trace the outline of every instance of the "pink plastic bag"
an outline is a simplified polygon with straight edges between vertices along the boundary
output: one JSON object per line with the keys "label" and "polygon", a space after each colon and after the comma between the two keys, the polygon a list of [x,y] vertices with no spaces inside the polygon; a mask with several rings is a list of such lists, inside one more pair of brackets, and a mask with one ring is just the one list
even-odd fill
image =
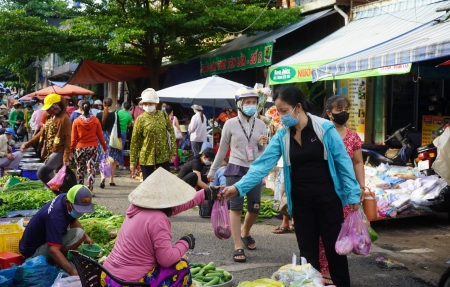
{"label": "pink plastic bag", "polygon": [[47,185],[50,189],[54,191],[58,191],[63,184],[66,173],[66,166],[64,165],[58,172],[47,184]]}
{"label": "pink plastic bag", "polygon": [[371,245],[372,243],[368,232],[368,228],[362,219],[360,212],[351,212],[343,224],[339,235],[335,245],[335,249],[338,254],[343,255],[347,255],[353,252],[354,254],[361,255],[368,255],[371,249]]}
{"label": "pink plastic bag", "polygon": [[231,232],[230,221],[229,217],[227,200],[221,199],[215,201],[213,207],[211,216],[211,220],[213,227],[215,235],[220,239],[227,239],[231,237]]}
{"label": "pink plastic bag", "polygon": [[102,173],[104,177],[110,177],[112,174],[112,170],[111,165],[108,161],[108,156],[105,156],[101,161],[99,167],[99,168]]}

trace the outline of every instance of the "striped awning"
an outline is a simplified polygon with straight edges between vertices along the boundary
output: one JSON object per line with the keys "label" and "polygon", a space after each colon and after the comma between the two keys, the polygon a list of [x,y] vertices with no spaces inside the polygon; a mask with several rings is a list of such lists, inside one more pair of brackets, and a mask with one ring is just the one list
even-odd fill
{"label": "striped awning", "polygon": [[411,63],[430,60],[450,55],[450,22],[437,23],[435,20],[430,22],[390,40],[370,48],[315,68],[312,73],[313,81],[317,81],[326,78],[362,71],[381,68],[388,69],[395,69]]}

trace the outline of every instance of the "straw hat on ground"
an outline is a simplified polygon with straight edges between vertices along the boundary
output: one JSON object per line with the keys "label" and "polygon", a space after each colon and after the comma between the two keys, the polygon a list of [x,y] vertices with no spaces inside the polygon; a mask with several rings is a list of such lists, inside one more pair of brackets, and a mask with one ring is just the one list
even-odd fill
{"label": "straw hat on ground", "polygon": [[178,206],[186,203],[193,199],[196,195],[195,189],[181,179],[167,171],[164,168],[160,167],[155,171],[143,182],[129,194],[128,199],[132,204],[143,208],[160,209]]}

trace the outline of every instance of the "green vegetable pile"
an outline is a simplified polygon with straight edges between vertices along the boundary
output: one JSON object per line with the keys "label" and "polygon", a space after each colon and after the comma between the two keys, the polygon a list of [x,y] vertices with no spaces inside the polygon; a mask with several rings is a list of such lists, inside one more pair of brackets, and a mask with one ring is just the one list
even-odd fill
{"label": "green vegetable pile", "polygon": [[[279,215],[279,213],[274,207],[273,202],[274,201],[270,200],[261,199],[261,203],[259,215],[259,218],[271,218]],[[247,196],[245,196],[244,200],[244,204],[241,218],[245,218],[245,216],[247,212]]]}
{"label": "green vegetable pile", "polygon": [[108,256],[112,249],[114,245],[120,228],[125,218],[121,215],[114,215],[107,217],[106,216],[113,213],[102,206],[94,205],[95,212],[91,214],[95,214],[100,217],[89,217],[85,218],[87,213],[82,216],[79,220],[81,224],[87,233],[92,239],[96,243],[100,245],[104,250],[101,256]]}
{"label": "green vegetable pile", "polygon": [[14,177],[15,178],[19,179],[20,182],[31,181],[28,178],[17,176],[6,175],[0,178],[0,186],[2,186],[3,187],[9,179]]}
{"label": "green vegetable pile", "polygon": [[91,213],[86,213],[79,219],[81,220],[91,218],[108,218],[114,215],[114,213],[113,212],[106,209],[106,207],[94,204],[94,209],[95,211]]}
{"label": "green vegetable pile", "polygon": [[230,273],[225,270],[220,268],[216,268],[214,262],[211,262],[207,264],[201,263],[190,263],[190,268],[191,274],[194,279],[199,282],[204,286],[212,286],[216,285],[223,284],[231,280],[232,276]]}
{"label": "green vegetable pile", "polygon": [[[4,216],[10,211],[20,210],[39,209],[55,197],[54,193],[50,190],[43,188],[43,183],[39,181],[23,181],[13,186],[6,188],[0,192],[0,198],[9,203],[0,206],[0,216]],[[4,181],[4,178],[9,176],[3,176],[0,180]]]}
{"label": "green vegetable pile", "polygon": [[95,243],[100,244],[105,244],[109,242],[110,238],[108,230],[101,224],[99,223],[95,223],[84,226],[84,230]]}

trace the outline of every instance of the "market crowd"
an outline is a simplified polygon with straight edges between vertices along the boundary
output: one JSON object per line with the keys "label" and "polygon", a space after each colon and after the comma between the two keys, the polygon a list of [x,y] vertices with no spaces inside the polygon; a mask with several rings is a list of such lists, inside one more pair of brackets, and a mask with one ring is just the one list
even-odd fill
{"label": "market crowd", "polygon": [[[47,184],[61,167],[75,163],[77,184],[66,193],[59,194],[32,218],[20,243],[20,252],[27,258],[45,254],[70,274],[77,275],[77,270],[66,259],[68,250],[76,250],[82,242],[93,244],[78,220],[85,212],[93,212],[92,202],[97,164],[101,161],[109,163],[113,172],[109,175],[101,174],[100,188],[115,185],[114,176],[116,168],[124,168],[124,148],[129,144],[129,163],[131,173],[142,172],[143,181],[129,196],[130,206],[113,250],[103,266],[120,279],[127,281],[151,282],[151,286],[190,286],[192,282],[185,256],[187,250],[196,247],[193,234],[185,235],[173,245],[169,217],[195,206],[221,198],[229,200],[231,234],[233,243],[232,260],[244,263],[247,259],[244,249],[255,253],[258,241],[250,233],[260,211],[262,180],[277,164],[282,167],[278,176],[278,195],[285,198],[287,210],[282,224],[273,233],[281,233],[288,230],[295,232],[301,255],[316,269],[321,271],[327,283],[342,287],[350,285],[347,257],[336,253],[335,244],[344,218],[350,213],[358,210],[364,182],[364,169],[362,164],[361,141],[355,133],[345,127],[350,104],[345,98],[338,96],[329,97],[322,118],[312,114],[313,106],[295,86],[283,86],[273,93],[275,108],[265,116],[261,115],[260,91],[245,87],[238,90],[235,95],[237,111],[227,109],[216,119],[222,127],[219,145],[213,147],[208,141],[206,117],[202,105],[192,105],[194,113],[187,128],[179,123],[171,106],[161,103],[155,90],[150,88],[143,91],[140,98],[132,104],[124,103],[113,106],[112,98],[73,101],[56,94],[48,94],[43,101],[35,97],[27,105],[14,101],[8,119],[10,126],[0,138],[0,145],[15,136],[24,142],[20,149],[34,148],[44,162],[36,175]],[[1,165],[15,168],[14,160],[17,155],[0,147]],[[179,148],[192,149],[192,158],[180,167]],[[115,287],[120,285],[103,272],[102,279],[103,286]],[[245,194],[247,198],[247,214],[241,224]],[[178,172],[178,177],[169,172],[172,163]],[[288,225],[291,217],[295,223],[295,228]]]}

